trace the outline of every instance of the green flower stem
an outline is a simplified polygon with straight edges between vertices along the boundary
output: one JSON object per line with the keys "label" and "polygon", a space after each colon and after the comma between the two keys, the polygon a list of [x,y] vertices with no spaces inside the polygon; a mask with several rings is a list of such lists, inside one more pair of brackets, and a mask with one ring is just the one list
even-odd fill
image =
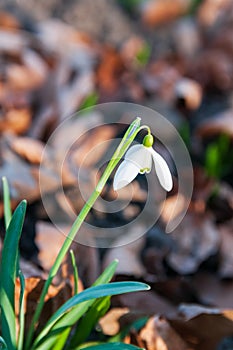
{"label": "green flower stem", "polygon": [[71,263],[72,263],[73,268],[74,284],[74,292],[73,290],[74,295],[78,294],[78,281],[79,279],[78,274],[78,270],[77,265],[75,260],[75,256],[73,250],[70,250]]}
{"label": "green flower stem", "polygon": [[8,183],[6,177],[2,177],[3,191],[4,210],[4,214],[5,228],[7,229],[11,220],[12,216],[11,207],[10,197],[10,193]]}
{"label": "green flower stem", "polygon": [[140,118],[136,118],[130,125],[125,134],[123,138],[112,157],[101,178],[95,189],[87,201],[73,224],[71,229],[64,242],[52,267],[49,273],[48,279],[46,280],[34,315],[31,322],[31,325],[27,334],[26,349],[29,349],[33,338],[35,328],[38,321],[43,308],[45,298],[47,294],[50,285],[53,279],[57,273],[62,261],[66,254],[80,227],[84,221],[87,215],[102,191],[106,182],[114,169],[140,130]]}

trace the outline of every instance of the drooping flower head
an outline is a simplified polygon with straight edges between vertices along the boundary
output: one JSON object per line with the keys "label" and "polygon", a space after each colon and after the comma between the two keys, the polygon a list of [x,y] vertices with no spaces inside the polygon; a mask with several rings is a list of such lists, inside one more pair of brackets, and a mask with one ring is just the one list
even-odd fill
{"label": "drooping flower head", "polygon": [[152,147],[153,143],[153,136],[149,133],[143,138],[143,144],[134,145],[127,151],[125,155],[124,160],[119,167],[115,175],[113,183],[113,187],[116,191],[124,187],[133,181],[138,174],[142,174],[149,173],[152,168],[152,163],[154,163],[156,173],[159,181],[161,185],[166,191],[170,191],[172,189],[173,185],[172,177],[168,166],[166,162],[160,154],[155,151]]}

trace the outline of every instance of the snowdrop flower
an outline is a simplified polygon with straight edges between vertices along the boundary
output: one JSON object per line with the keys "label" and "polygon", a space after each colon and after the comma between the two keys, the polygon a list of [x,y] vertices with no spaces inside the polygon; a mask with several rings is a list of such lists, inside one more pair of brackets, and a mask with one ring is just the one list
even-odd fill
{"label": "snowdrop flower", "polygon": [[161,155],[160,155],[152,148],[153,142],[153,137],[150,133],[144,137],[143,144],[132,146],[126,153],[123,161],[116,172],[113,183],[114,190],[118,190],[124,187],[133,181],[138,174],[150,173],[152,167],[152,163],[154,163],[156,173],[159,181],[161,185],[166,191],[170,191],[172,189],[173,183],[171,174],[167,164]]}

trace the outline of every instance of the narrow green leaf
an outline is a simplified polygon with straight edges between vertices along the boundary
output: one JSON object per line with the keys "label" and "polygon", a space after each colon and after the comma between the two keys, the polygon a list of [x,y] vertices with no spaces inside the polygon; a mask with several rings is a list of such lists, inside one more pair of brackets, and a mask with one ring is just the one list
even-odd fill
{"label": "narrow green leaf", "polygon": [[83,110],[89,108],[94,107],[98,101],[99,97],[97,93],[95,92],[93,92],[87,96],[84,100],[79,108],[79,110]]}
{"label": "narrow green leaf", "polygon": [[[51,337],[54,332],[59,332],[62,330],[67,329],[67,340],[69,335],[69,334],[74,324],[78,322],[81,318],[83,315],[87,313],[89,308],[95,303],[95,299],[91,299],[93,300],[86,301],[81,303],[74,307],[68,312],[57,322],[55,324],[49,332],[45,337],[38,341],[38,338],[42,335],[40,334],[39,336],[36,340],[34,346],[35,344],[35,349],[37,349],[38,344],[44,344],[44,341],[48,341],[46,340]],[[56,338],[53,337],[54,345],[56,342]],[[47,349],[43,347],[39,349]]]}
{"label": "narrow green leaf", "polygon": [[24,300],[25,284],[25,280],[23,275],[21,271],[19,271],[20,287],[20,291],[19,310],[19,328],[18,345],[18,349],[16,350],[23,350],[24,331],[25,322],[24,305]]}
{"label": "narrow green leaf", "polygon": [[70,348],[74,348],[83,343],[87,338],[97,323],[100,318],[105,315],[110,306],[110,297],[106,297],[95,300],[94,304],[90,307],[87,313],[86,313],[78,324],[76,328],[76,330],[72,337],[70,341]]}
{"label": "narrow green leaf", "polygon": [[148,62],[150,58],[151,54],[151,48],[148,43],[144,43],[144,44],[140,51],[138,53],[137,51],[136,58],[137,62],[142,66],[146,66],[146,65]]}
{"label": "narrow green leaf", "polygon": [[51,331],[48,337],[42,342],[35,347],[33,347],[33,349],[38,350],[63,350],[67,340],[67,338],[69,334],[69,328],[64,328],[66,329],[59,329]]}
{"label": "narrow green leaf", "polygon": [[50,321],[51,323],[55,322],[66,312],[70,309],[78,304],[78,303],[92,299],[95,299],[107,296],[112,295],[122,294],[132,292],[147,290],[149,289],[149,285],[139,282],[133,282],[114,282],[107,284],[105,284],[98,286],[91,287],[72,297],[57,310],[51,318]]}
{"label": "narrow green leaf", "polygon": [[56,341],[54,346],[53,346],[52,350],[63,350],[67,341],[68,335],[69,337],[70,330],[71,329],[67,328],[62,332],[61,331],[57,337],[57,341]]}
{"label": "narrow green leaf", "polygon": [[74,254],[73,250],[70,250],[71,261],[74,273],[73,272],[74,278],[74,295],[78,293],[78,269],[76,263]]}
{"label": "narrow green leaf", "polygon": [[218,178],[220,174],[221,168],[219,165],[220,165],[220,156],[217,144],[215,143],[213,143],[207,146],[205,157],[205,165],[207,172],[208,175],[214,177]]}
{"label": "narrow green leaf", "polygon": [[[95,301],[95,299],[94,299],[87,301],[80,304],[75,307],[67,313],[57,322],[53,328],[54,331],[61,329],[63,329],[68,328],[70,333],[73,324],[74,324],[86,313],[88,309]],[[118,262],[116,258],[102,273],[97,279],[94,283],[93,286],[95,286],[107,283],[111,280],[114,275]],[[46,333],[46,331],[44,334],[44,328],[43,330],[39,335],[35,341],[33,346],[33,350],[35,345],[37,350],[37,345],[40,340],[44,341],[43,340],[43,338]],[[54,339],[54,342],[56,342],[56,339]],[[68,339],[68,334],[67,337]]]}
{"label": "narrow green leaf", "polygon": [[[147,285],[139,282],[112,282],[114,283],[105,284],[89,288],[71,298],[58,309],[53,315],[47,323],[42,331],[36,340],[35,344],[41,340],[51,329],[67,312],[78,304],[93,299],[101,298],[102,297],[133,292],[147,290],[151,288]],[[69,320],[74,324],[76,321],[76,315],[74,315],[74,319]],[[67,315],[69,318],[71,311]],[[87,302],[87,308],[89,306]],[[61,327],[61,324],[58,325]]]}
{"label": "narrow green leaf", "polygon": [[0,336],[0,349],[3,350],[7,350],[7,346],[3,338]]}
{"label": "narrow green leaf", "polygon": [[16,349],[16,335],[15,312],[15,282],[17,266],[18,249],[18,245],[21,233],[25,215],[26,209],[26,201],[22,201],[18,206],[15,211],[9,224],[4,241],[2,253],[2,257],[0,269],[0,279],[1,283],[0,288],[1,321],[1,327],[3,338],[4,338],[8,348],[10,350]]}
{"label": "narrow green leaf", "polygon": [[7,229],[11,219],[12,215],[11,207],[10,194],[7,178],[6,177],[2,177],[3,189],[3,194],[4,210],[4,214],[5,228]]}
{"label": "narrow green leaf", "polygon": [[96,280],[93,284],[93,286],[96,286],[110,282],[114,275],[118,264],[118,260],[116,259],[114,260],[113,260]]}
{"label": "narrow green leaf", "polygon": [[72,350],[80,350],[84,349],[89,350],[115,350],[113,349],[122,350],[138,350],[143,348],[139,348],[133,345],[121,343],[119,342],[115,342],[117,343],[108,343],[90,346],[85,347],[87,346],[82,347],[82,346]]}

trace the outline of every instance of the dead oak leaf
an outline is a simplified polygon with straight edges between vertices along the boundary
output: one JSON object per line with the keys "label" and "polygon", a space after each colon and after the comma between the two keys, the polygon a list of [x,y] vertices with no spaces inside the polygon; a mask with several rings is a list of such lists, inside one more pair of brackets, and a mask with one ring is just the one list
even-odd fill
{"label": "dead oak leaf", "polygon": [[122,308],[113,308],[104,316],[100,319],[99,323],[102,330],[105,335],[107,335],[112,336],[117,334],[120,330],[120,326],[119,319],[124,315],[129,313],[129,309],[126,307]]}
{"label": "dead oak leaf", "polygon": [[229,309],[221,309],[205,307],[198,305],[188,305],[184,304],[180,306],[178,315],[169,319],[169,321],[173,328],[181,335],[183,339],[192,344],[193,348],[199,350],[213,350],[217,345],[222,338],[233,335],[233,310]]}
{"label": "dead oak leaf", "polygon": [[147,350],[192,350],[188,346],[175,331],[169,324],[165,319],[157,316],[153,316],[155,317],[150,318],[143,329],[139,333],[138,337],[143,345]]}
{"label": "dead oak leaf", "polygon": [[220,264],[219,273],[222,278],[233,278],[233,230],[232,221],[228,224],[222,225],[219,227],[221,238],[221,244],[220,253],[221,255],[220,260]]}
{"label": "dead oak leaf", "polygon": [[10,147],[19,155],[23,158],[25,158],[29,163],[34,164],[40,164],[41,159],[44,147],[44,144],[38,140],[35,140],[31,138],[27,137],[16,137],[12,139],[10,143]]}
{"label": "dead oak leaf", "polygon": [[204,138],[214,136],[223,133],[230,136],[229,137],[233,138],[233,113],[232,109],[230,109],[216,115],[215,117],[210,119],[210,120],[203,121],[198,127],[196,132],[198,137],[199,136],[200,136]]}
{"label": "dead oak leaf", "polygon": [[200,271],[192,278],[192,285],[196,292],[199,300],[206,305],[210,305],[221,308],[233,308],[233,281],[229,280],[222,280],[216,274]]}
{"label": "dead oak leaf", "polygon": [[[41,315],[38,327],[39,329],[43,327],[46,322],[59,307],[72,296],[71,292],[72,292],[71,286],[67,283],[63,281],[60,285],[57,286],[51,285],[48,292],[45,300],[45,304]],[[33,316],[37,306],[45,281],[45,280],[39,277],[30,277],[25,279],[25,289],[24,298],[25,302],[24,306],[25,316],[25,333],[29,329],[31,322]],[[19,313],[19,305],[20,287],[20,283],[19,279],[16,279],[15,297],[16,305],[16,315],[20,314]]]}
{"label": "dead oak leaf", "polygon": [[174,270],[181,274],[189,274],[198,270],[200,264],[218,251],[220,242],[220,238],[219,233],[211,218],[206,215],[202,215],[195,213],[188,213],[184,218],[178,228],[173,231],[174,248],[168,256],[167,261]]}

